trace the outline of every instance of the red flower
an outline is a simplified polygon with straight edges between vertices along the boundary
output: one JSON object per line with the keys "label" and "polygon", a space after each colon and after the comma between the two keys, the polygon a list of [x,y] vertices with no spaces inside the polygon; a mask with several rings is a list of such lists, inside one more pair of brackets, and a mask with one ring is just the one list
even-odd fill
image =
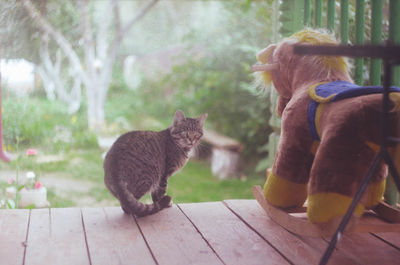
{"label": "red flower", "polygon": [[27,149],[26,151],[26,155],[29,156],[33,156],[37,155],[37,150],[35,149]]}
{"label": "red flower", "polygon": [[42,184],[38,181],[36,181],[34,188],[36,189],[40,189],[42,186]]}

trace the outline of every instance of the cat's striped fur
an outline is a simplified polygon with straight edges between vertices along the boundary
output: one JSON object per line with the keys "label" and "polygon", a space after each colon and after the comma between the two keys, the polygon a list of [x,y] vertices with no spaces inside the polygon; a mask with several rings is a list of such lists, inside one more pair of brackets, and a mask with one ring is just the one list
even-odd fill
{"label": "cat's striped fur", "polygon": [[[125,213],[143,216],[155,213],[164,208],[171,206],[171,197],[166,195],[167,183],[170,176],[182,168],[187,163],[189,151],[198,144],[203,133],[203,124],[208,114],[204,114],[198,118],[185,118],[183,112],[179,110],[175,114],[173,123],[169,128],[159,132],[147,131],[131,131],[119,137],[108,152],[103,163],[105,175],[104,180],[107,187],[110,191],[120,202],[121,206]],[[148,192],[151,192],[153,204],[144,204],[138,200]]]}

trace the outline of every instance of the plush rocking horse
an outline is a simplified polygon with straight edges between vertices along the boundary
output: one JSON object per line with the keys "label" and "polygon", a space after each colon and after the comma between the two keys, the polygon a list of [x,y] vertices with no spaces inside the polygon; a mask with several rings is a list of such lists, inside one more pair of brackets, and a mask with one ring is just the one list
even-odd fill
{"label": "plush rocking horse", "polygon": [[[255,186],[254,193],[256,198],[273,220],[294,233],[313,236],[331,235],[347,210],[360,183],[379,149],[381,108],[382,102],[382,87],[362,87],[355,85],[350,77],[347,61],[344,57],[324,56],[301,56],[293,53],[293,47],[297,44],[322,45],[338,45],[337,41],[329,34],[316,30],[306,29],[297,33],[277,44],[272,44],[258,53],[257,57],[258,63],[253,68],[260,83],[266,85],[272,82],[280,96],[276,110],[282,121],[280,140],[272,169],[270,171],[263,189]],[[347,231],[400,231],[400,224],[366,224],[361,217],[366,210],[373,209],[399,221],[399,213],[393,208],[381,202],[385,186],[385,180],[388,170],[385,164],[381,163],[355,211]],[[389,115],[389,131],[392,136],[400,136],[399,116],[400,104],[400,88],[391,88],[391,103]],[[400,164],[400,148],[393,145],[391,149],[396,163]],[[289,212],[306,212],[308,219],[299,218]],[[306,208],[302,207],[307,200]]]}

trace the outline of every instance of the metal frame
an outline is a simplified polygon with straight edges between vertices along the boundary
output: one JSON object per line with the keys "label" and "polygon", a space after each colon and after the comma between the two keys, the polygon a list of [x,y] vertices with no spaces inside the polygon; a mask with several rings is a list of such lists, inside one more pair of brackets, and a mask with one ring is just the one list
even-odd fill
{"label": "metal frame", "polygon": [[326,265],[337,243],[340,239],[358,203],[366,189],[379,164],[383,160],[387,163],[390,172],[394,180],[398,190],[400,191],[400,179],[399,174],[388,151],[388,143],[393,142],[400,143],[400,139],[388,136],[388,131],[389,97],[393,66],[400,64],[400,46],[388,44],[386,45],[362,45],[349,46],[345,45],[333,46],[322,46],[300,45],[296,45],[294,49],[294,54],[305,55],[321,55],[344,56],[360,58],[379,58],[383,59],[384,73],[383,87],[382,104],[380,150],[374,159],[366,175],[361,182],[357,191],[346,213],[342,219],[325,252],[320,261],[319,265]]}

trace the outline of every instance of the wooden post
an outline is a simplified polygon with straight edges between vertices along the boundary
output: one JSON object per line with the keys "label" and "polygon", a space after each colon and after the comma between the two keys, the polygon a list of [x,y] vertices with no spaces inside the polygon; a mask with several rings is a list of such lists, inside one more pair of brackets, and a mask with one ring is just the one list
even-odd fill
{"label": "wooden post", "polygon": [[[400,42],[400,1],[398,0],[390,0],[389,5],[389,12],[390,10],[389,19],[389,40],[394,44],[399,44]],[[392,84],[398,86],[400,85],[400,67],[394,67],[393,69],[392,80]]]}
{"label": "wooden post", "polygon": [[341,43],[346,45],[347,43],[348,45],[349,33],[349,14],[348,16],[349,10],[349,0],[341,0],[340,9],[340,33]]}
{"label": "wooden post", "polygon": [[337,1],[333,0],[328,0],[327,13],[327,27],[330,32],[334,32],[335,26],[335,2]]}
{"label": "wooden post", "polygon": [[[383,4],[382,0],[372,0],[372,4],[371,8],[372,10],[371,33],[371,44],[382,44],[382,16]],[[381,77],[382,59],[371,59],[370,74],[370,81],[371,85],[381,85]]]}
{"label": "wooden post", "polygon": [[315,4],[314,17],[315,21],[314,22],[314,26],[317,28],[321,28],[322,26],[322,0],[315,0]]}
{"label": "wooden post", "polygon": [[311,26],[311,0],[305,0],[304,3],[304,20],[303,22],[304,26],[309,27]]}
{"label": "wooden post", "polygon": [[395,183],[392,176],[389,173],[389,175],[387,178],[386,187],[384,197],[386,202],[391,205],[395,207],[399,200],[399,192]]}
{"label": "wooden post", "polygon": [[[364,15],[365,11],[365,0],[357,0],[356,3],[356,16],[355,20],[356,26],[356,37],[355,44],[359,45],[364,44],[364,39],[365,19]],[[363,73],[364,59],[362,58],[359,58],[355,59],[355,82],[359,85],[363,85]]]}
{"label": "wooden post", "polygon": [[283,37],[289,36],[303,28],[304,18],[304,5],[305,7],[304,0],[283,0],[280,5],[279,9],[281,12],[279,19],[281,26],[279,31]]}

